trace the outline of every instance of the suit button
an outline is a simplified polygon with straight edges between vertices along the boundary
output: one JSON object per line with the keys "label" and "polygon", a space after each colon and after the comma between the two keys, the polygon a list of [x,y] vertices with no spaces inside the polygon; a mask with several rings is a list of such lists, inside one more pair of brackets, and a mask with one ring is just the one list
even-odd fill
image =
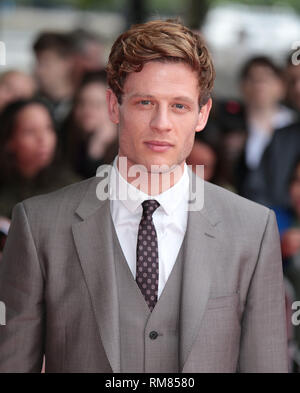
{"label": "suit button", "polygon": [[158,333],[155,331],[151,331],[149,335],[150,339],[154,340],[158,337]]}

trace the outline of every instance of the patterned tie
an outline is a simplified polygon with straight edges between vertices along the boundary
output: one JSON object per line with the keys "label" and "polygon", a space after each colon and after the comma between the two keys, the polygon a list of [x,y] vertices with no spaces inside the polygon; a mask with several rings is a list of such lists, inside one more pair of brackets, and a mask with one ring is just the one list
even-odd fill
{"label": "patterned tie", "polygon": [[160,205],[156,200],[147,200],[142,203],[143,209],[142,217],[139,225],[137,245],[136,281],[151,311],[152,311],[157,301],[158,291],[158,279],[159,275],[158,256],[158,246],[157,235],[153,221],[152,216],[154,212]]}

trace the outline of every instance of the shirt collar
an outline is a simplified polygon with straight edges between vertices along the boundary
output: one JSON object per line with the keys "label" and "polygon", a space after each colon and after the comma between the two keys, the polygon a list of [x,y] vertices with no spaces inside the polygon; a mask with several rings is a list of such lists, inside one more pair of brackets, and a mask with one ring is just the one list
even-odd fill
{"label": "shirt collar", "polygon": [[[114,181],[110,181],[110,194],[112,198],[119,199],[128,210],[133,213],[139,208],[144,200],[153,199],[157,200],[160,204],[160,205],[168,215],[172,215],[180,203],[184,200],[188,201],[189,189],[189,177],[186,163],[184,163],[184,169],[183,174],[177,183],[172,187],[162,193],[152,196],[141,191],[126,181],[124,177],[120,173],[117,167],[117,162],[118,156],[116,156],[113,163]],[[119,192],[117,192],[117,186]]]}

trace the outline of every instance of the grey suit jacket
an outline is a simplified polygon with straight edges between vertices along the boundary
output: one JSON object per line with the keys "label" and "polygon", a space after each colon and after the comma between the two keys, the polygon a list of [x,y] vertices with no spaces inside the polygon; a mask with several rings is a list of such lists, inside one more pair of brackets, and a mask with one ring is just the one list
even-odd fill
{"label": "grey suit jacket", "polygon": [[[46,372],[120,372],[120,346],[118,300],[112,248],[112,235],[113,227],[108,200],[100,201],[96,196],[96,189],[99,179],[95,177],[49,194],[31,198],[17,205],[14,210],[12,224],[0,266],[0,300],[6,304],[7,320],[5,326],[0,326],[0,372],[40,372],[44,353],[46,358]],[[211,183],[204,182],[204,207],[199,211],[189,212],[186,236],[186,250],[182,280],[182,296],[179,327],[179,360],[181,372],[287,372],[287,346],[284,295],[279,237],[274,213],[265,207],[249,201]]]}

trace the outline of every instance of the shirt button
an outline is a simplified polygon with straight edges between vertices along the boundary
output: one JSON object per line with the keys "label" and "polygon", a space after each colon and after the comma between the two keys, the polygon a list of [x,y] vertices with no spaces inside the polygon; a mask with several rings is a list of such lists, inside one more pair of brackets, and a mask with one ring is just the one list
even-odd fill
{"label": "shirt button", "polygon": [[154,340],[158,337],[158,333],[155,331],[151,331],[149,335],[150,339]]}

